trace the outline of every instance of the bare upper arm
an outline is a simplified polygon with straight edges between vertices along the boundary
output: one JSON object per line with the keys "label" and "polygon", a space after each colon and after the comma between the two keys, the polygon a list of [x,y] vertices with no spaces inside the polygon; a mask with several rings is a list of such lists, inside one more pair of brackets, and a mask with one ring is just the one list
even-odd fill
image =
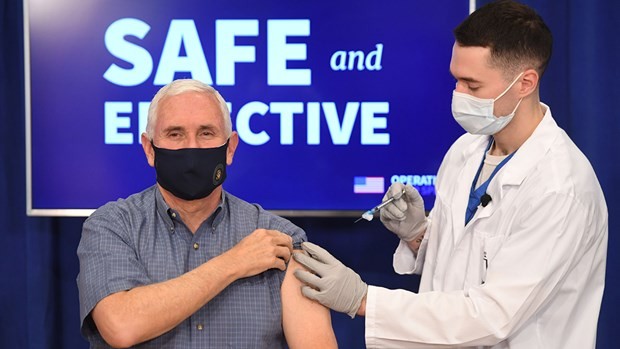
{"label": "bare upper arm", "polygon": [[[282,309],[282,317],[284,331],[288,345],[291,349],[308,348],[337,348],[337,344],[331,321],[330,310],[317,302],[311,300],[303,296],[301,292],[302,283],[293,274],[294,270],[304,268],[292,258],[291,258],[288,264],[285,277],[281,287]],[[303,253],[300,249],[294,252]]]}

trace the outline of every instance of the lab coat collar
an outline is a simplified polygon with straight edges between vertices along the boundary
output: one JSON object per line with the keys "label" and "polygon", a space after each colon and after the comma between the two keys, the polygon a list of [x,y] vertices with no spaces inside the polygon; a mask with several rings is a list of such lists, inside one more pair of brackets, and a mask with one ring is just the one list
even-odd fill
{"label": "lab coat collar", "polygon": [[546,110],[545,114],[543,118],[532,134],[523,144],[518,150],[510,161],[500,180],[497,181],[503,185],[520,185],[531,171],[542,159],[550,149],[552,144],[560,134],[560,130],[552,116],[550,109],[547,105],[540,103]]}
{"label": "lab coat collar", "polygon": [[[487,192],[492,198],[491,203],[486,207],[478,212],[470,222],[470,226],[475,220],[491,216],[498,204],[504,196],[505,190],[511,186],[519,186],[533,169],[543,158],[550,149],[551,145],[561,132],[551,114],[550,108],[546,105],[541,103],[546,110],[545,115],[530,137],[524,143],[515,154],[497,174],[489,185]],[[470,187],[481,160],[482,154],[488,142],[488,137],[480,137],[474,141],[463,152],[464,157],[469,158],[463,172],[463,178],[468,178],[467,191]],[[465,211],[465,207],[455,207],[454,215],[464,215]],[[454,218],[455,225],[464,223],[464,219]],[[457,200],[466,203],[467,200]]]}

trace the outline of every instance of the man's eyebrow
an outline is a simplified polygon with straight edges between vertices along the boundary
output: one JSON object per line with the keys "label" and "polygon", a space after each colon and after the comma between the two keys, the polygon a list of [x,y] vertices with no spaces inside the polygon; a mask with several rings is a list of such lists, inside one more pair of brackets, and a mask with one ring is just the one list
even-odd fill
{"label": "man's eyebrow", "polygon": [[184,129],[183,127],[179,126],[169,126],[163,130],[164,133],[168,133],[176,131],[183,131]]}
{"label": "man's eyebrow", "polygon": [[458,77],[453,74],[451,70],[450,73],[454,78],[458,80],[463,81],[470,83],[480,83],[482,82],[474,78],[470,77]]}
{"label": "man's eyebrow", "polygon": [[464,81],[465,81],[469,83],[481,83],[481,81],[475,79],[470,77],[462,77],[458,79]]}
{"label": "man's eyebrow", "polygon": [[209,124],[207,125],[202,125],[199,127],[199,131],[205,131],[203,130],[213,131],[217,131],[217,127],[215,125],[211,125]]}

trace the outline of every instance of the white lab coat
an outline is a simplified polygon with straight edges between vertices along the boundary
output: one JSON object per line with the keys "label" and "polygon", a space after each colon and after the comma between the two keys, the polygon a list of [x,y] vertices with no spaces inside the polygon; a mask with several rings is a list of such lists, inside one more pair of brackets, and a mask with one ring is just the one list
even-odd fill
{"label": "white lab coat", "polygon": [[436,201],[430,216],[431,221],[417,259],[402,241],[394,255],[394,269],[401,274],[422,272],[419,294],[408,291],[369,286],[366,309],[366,343],[369,348],[411,348],[586,349],[595,347],[597,323],[604,286],[608,228],[607,209],[602,191],[590,163],[553,119],[549,108],[543,105],[547,110],[543,119],[531,136],[492,180],[487,191],[493,200],[485,207],[479,207],[469,224],[465,226],[465,213],[471,184],[489,140],[487,136],[464,135],[455,142],[443,160],[436,182]]}

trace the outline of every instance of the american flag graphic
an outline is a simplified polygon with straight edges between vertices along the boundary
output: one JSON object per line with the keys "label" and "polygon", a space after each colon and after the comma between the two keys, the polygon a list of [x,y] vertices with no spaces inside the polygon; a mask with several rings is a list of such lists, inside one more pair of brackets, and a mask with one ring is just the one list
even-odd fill
{"label": "american flag graphic", "polygon": [[380,194],[384,193],[384,177],[372,177],[354,176],[354,193],[361,194]]}

